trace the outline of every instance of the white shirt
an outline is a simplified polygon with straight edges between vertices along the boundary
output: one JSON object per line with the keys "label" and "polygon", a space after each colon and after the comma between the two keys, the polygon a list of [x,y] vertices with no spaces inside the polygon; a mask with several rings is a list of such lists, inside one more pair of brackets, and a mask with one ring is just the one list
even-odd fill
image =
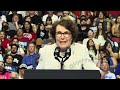
{"label": "white shirt", "polygon": [[24,55],[25,53],[23,49],[24,48],[19,47],[17,53],[17,54]]}
{"label": "white shirt", "polygon": [[89,52],[89,55],[92,55],[94,63],[96,63],[97,65],[98,59],[98,52],[99,54],[98,50],[96,55],[95,56],[95,52],[92,50],[87,51]]}
{"label": "white shirt", "polygon": [[[54,14],[53,14],[52,18],[50,19],[52,19],[52,23],[53,23],[58,20],[58,16]],[[47,19],[48,15],[49,14],[45,15],[42,17],[42,21],[45,22],[46,22],[46,17]]]}
{"label": "white shirt", "polygon": [[73,21],[75,21],[75,18],[69,15],[68,17]]}
{"label": "white shirt", "polygon": [[[90,70],[100,70],[97,66],[96,68],[96,64],[90,59],[88,52],[88,50],[85,45],[80,44],[76,43],[73,43],[71,46],[71,55],[68,60],[67,59],[64,63],[64,69],[69,70],[82,70],[82,66],[85,68],[83,69]],[[60,63],[59,61],[55,59],[54,54],[55,49],[57,45],[55,44],[51,44],[53,45],[49,45],[45,46],[39,50],[40,57],[39,60],[38,67],[37,65],[36,69],[60,69],[61,65],[60,67]]]}
{"label": "white shirt", "polygon": [[0,21],[0,32],[2,29],[2,23],[7,21],[6,18],[6,16],[4,15],[2,15]]}
{"label": "white shirt", "polygon": [[[68,18],[73,21],[75,21],[75,18],[69,15],[68,14]],[[60,21],[62,17],[61,15],[58,19],[58,21]]]}
{"label": "white shirt", "polygon": [[23,79],[19,74],[18,79]]}
{"label": "white shirt", "polygon": [[116,79],[115,74],[110,72],[109,73],[105,75],[105,79]]}
{"label": "white shirt", "polygon": [[23,17],[27,16],[26,12],[27,13],[26,11],[17,11],[18,14],[22,14]]}
{"label": "white shirt", "polygon": [[98,39],[98,40],[100,44],[100,46],[104,46],[104,45],[106,41],[101,34],[100,36],[99,34]]}
{"label": "white shirt", "polygon": [[0,62],[3,62],[3,57],[1,53],[0,56]]}

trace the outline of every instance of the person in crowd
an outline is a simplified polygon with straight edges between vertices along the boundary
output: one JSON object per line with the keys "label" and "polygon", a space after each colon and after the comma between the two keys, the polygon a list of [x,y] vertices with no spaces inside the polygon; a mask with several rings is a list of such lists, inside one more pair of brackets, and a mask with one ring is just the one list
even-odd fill
{"label": "person in crowd", "polygon": [[[17,31],[17,35],[13,36],[19,40],[19,47],[21,47],[24,51],[26,55],[27,52],[27,46],[31,40],[29,40],[29,38],[23,36],[24,32],[23,34],[23,29],[21,28],[20,27]],[[12,39],[13,39],[13,38],[12,37]]]}
{"label": "person in crowd", "polygon": [[48,38],[42,40],[42,46],[40,47],[44,47],[46,45],[50,45],[55,43],[55,41],[52,37],[49,31],[48,34]]}
{"label": "person in crowd", "polygon": [[18,79],[24,79],[24,70],[27,69],[27,65],[25,64],[21,64],[19,67],[18,75],[19,73]]}
{"label": "person in crowd", "polygon": [[95,36],[96,40],[97,38],[99,42],[101,47],[104,46],[104,45],[106,41],[107,37],[105,33],[105,31],[103,27],[104,27],[102,22],[99,22],[97,27],[97,31]]}
{"label": "person in crowd", "polygon": [[37,11],[28,11],[28,15],[25,16],[25,17],[29,16],[31,19],[31,23],[35,25],[39,25],[37,24],[42,22],[42,20],[41,16],[37,15],[36,14],[35,12]]}
{"label": "person in crowd", "polygon": [[36,37],[35,33],[33,31],[31,23],[29,21],[25,21],[23,25],[23,29],[22,27],[23,31],[23,37],[28,38],[30,41],[31,42],[35,41]]}
{"label": "person in crowd", "polygon": [[0,31],[0,35],[1,45],[5,50],[6,53],[7,51],[7,50],[10,45],[10,40],[6,38],[6,35],[4,31]]}
{"label": "person in crowd", "polygon": [[6,17],[6,16],[2,14],[2,11],[0,11],[0,32],[2,29],[2,24],[3,22],[7,22]]}
{"label": "person in crowd", "polygon": [[27,21],[28,21],[32,24],[33,24],[32,21],[31,17],[29,16],[25,16],[24,18],[24,22]]}
{"label": "person in crowd", "polygon": [[95,46],[95,44],[93,40],[91,39],[89,39],[87,43],[87,47],[88,49],[89,55],[95,64],[96,63],[98,62],[98,53],[99,53]]}
{"label": "person in crowd", "polygon": [[18,67],[16,66],[14,66],[14,64],[13,60],[14,60],[12,55],[8,54],[6,56],[5,54],[4,61],[4,66],[6,70],[11,72],[12,71],[17,72]]}
{"label": "person in crowd", "polygon": [[99,22],[102,22],[104,27],[102,28],[106,31],[104,32],[107,33],[111,31],[111,27],[110,22],[109,23],[106,19],[106,13],[107,15],[106,11],[99,11],[98,13],[98,17],[94,19],[93,26],[98,26]]}
{"label": "person in crowd", "polygon": [[68,18],[73,21],[75,21],[75,17],[70,14],[73,12],[67,11],[63,11],[63,15],[62,18]]}
{"label": "person in crowd", "polygon": [[18,31],[12,30],[10,30],[10,28],[8,24],[8,22],[3,22],[2,25],[2,31],[4,31],[6,35],[6,38],[9,39],[13,38],[15,34],[16,36],[17,32]]}
{"label": "person in crowd", "polygon": [[4,58],[5,52],[5,50],[1,44],[2,42],[0,39],[0,53]]}
{"label": "person in crowd", "polygon": [[[11,45],[14,44],[18,45],[18,49],[17,54],[22,55],[20,56],[24,56],[25,53],[23,48],[19,45],[19,40],[17,38],[13,38],[11,41]],[[10,52],[12,51],[8,52],[8,54],[12,53]],[[10,49],[11,49],[11,48],[10,47]]]}
{"label": "person in crowd", "polygon": [[115,74],[110,72],[109,71],[110,66],[108,61],[106,60],[102,62],[101,69],[102,69],[101,74],[101,79],[116,79]]}
{"label": "person in crowd", "polygon": [[12,71],[10,75],[10,79],[18,79],[18,73],[13,71]]}
{"label": "person in crowd", "polygon": [[36,53],[38,53],[40,48],[43,47],[42,43],[42,39],[41,38],[37,38],[35,43],[36,45]]}
{"label": "person in crowd", "polygon": [[5,69],[4,64],[3,62],[0,62],[0,79],[10,79],[10,72]]}
{"label": "person in crowd", "polygon": [[36,36],[37,38],[41,38],[43,41],[43,39],[47,39],[48,37],[48,32],[49,31],[45,30],[45,25],[43,23],[39,23],[38,26],[37,33],[36,31]]}
{"label": "person in crowd", "polygon": [[76,42],[83,43],[83,40],[86,38],[88,38],[88,32],[90,27],[89,26],[87,23],[87,17],[83,17],[85,18],[80,18],[80,24],[76,25],[78,26],[78,30],[76,39],[75,40]]}
{"label": "person in crowd", "polygon": [[22,61],[22,57],[23,58],[20,54],[17,54],[18,48],[19,46],[15,44],[12,44],[10,48],[11,48],[11,53],[10,54],[12,55],[13,59],[13,65],[17,67],[17,68],[21,65]]}
{"label": "person in crowd", "polygon": [[22,26],[23,22],[23,18],[22,14],[18,13],[18,11],[11,11],[11,14],[10,14],[6,16],[7,18],[7,22],[12,22],[12,19],[14,15],[18,15],[19,20],[18,23],[19,24],[21,24]]}
{"label": "person in crowd", "polygon": [[49,32],[49,31],[52,27],[53,22],[52,24],[52,19],[49,15],[46,19],[45,28],[48,32]]}
{"label": "person in crowd", "polygon": [[24,18],[24,22],[27,21],[31,23],[32,28],[34,32],[35,34],[37,30],[37,27],[39,23],[37,25],[32,22],[32,18],[29,16],[25,16]]}
{"label": "person in crowd", "polygon": [[48,16],[51,17],[52,21],[52,23],[53,23],[58,20],[58,16],[54,14],[54,11],[47,11],[47,14],[43,15],[42,20],[45,25],[46,21],[46,20]]}
{"label": "person in crowd", "polygon": [[2,15],[6,15],[5,16],[9,15],[9,12],[11,11],[2,11]]}
{"label": "person in crowd", "polygon": [[87,45],[88,40],[91,39],[94,41],[96,49],[99,50],[99,45],[100,47],[99,41],[95,38],[94,33],[94,31],[90,29],[88,32],[88,38],[86,38],[83,40],[83,44]]}
{"label": "person in crowd", "polygon": [[87,19],[87,23],[88,25],[92,25],[92,23],[90,17],[91,15],[89,11],[81,11],[81,13],[79,17],[77,18],[82,18],[86,17]]}
{"label": "person in crowd", "polygon": [[104,45],[104,48],[109,51],[111,57],[113,57],[117,59],[118,59],[119,54],[117,53],[119,53],[119,49],[116,47],[112,47],[112,43],[111,45],[110,41],[107,40]]}
{"label": "person in crowd", "polygon": [[120,15],[116,18],[115,23],[114,25],[113,23],[112,30],[112,40],[115,42],[120,43]]}
{"label": "person in crowd", "polygon": [[8,27],[9,25],[10,30],[13,30],[18,31],[16,30],[22,27],[22,24],[19,23],[20,20],[18,14],[14,14],[12,18],[12,21],[10,22],[8,22]]}
{"label": "person in crowd", "polygon": [[114,72],[115,69],[117,65],[118,64],[116,59],[113,57],[111,57],[109,51],[103,48],[102,47],[99,51],[99,59],[96,65],[98,67],[102,66],[101,65],[102,59],[105,57],[109,58],[107,59],[110,63],[110,71],[113,72]]}
{"label": "person in crowd", "polygon": [[36,53],[36,45],[32,42],[30,43],[29,44],[27,50],[27,55],[24,56],[22,60],[22,64],[26,64],[29,70],[30,69],[36,69],[36,65],[37,66],[39,61],[38,60],[40,56],[40,55]]}

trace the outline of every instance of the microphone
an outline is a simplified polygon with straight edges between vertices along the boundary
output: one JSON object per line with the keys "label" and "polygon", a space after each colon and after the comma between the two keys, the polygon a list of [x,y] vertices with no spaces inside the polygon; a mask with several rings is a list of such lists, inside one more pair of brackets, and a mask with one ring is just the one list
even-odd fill
{"label": "microphone", "polygon": [[[70,47],[66,48],[64,57],[62,57],[60,56],[60,47],[56,47],[54,52],[54,56],[56,60],[58,60],[60,62],[61,65],[61,71],[63,68],[64,63],[71,56],[71,48]],[[59,58],[61,58],[62,60],[60,61]],[[65,59],[64,58],[65,58]],[[64,59],[64,60],[63,59]]]}

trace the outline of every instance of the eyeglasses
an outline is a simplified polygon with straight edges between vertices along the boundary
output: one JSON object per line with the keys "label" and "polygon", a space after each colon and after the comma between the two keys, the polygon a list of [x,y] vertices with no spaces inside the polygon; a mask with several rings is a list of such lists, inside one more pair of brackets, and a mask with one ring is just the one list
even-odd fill
{"label": "eyeglasses", "polygon": [[68,38],[70,36],[71,32],[63,32],[65,33],[60,32],[56,32],[56,35],[59,39],[62,35],[63,34],[65,38]]}
{"label": "eyeglasses", "polygon": [[13,60],[13,58],[6,58],[9,60]]}

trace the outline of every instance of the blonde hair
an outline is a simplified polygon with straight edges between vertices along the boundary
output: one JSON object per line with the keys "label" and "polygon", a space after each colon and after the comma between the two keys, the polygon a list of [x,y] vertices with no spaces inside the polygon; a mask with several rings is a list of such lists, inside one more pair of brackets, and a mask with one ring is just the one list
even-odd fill
{"label": "blonde hair", "polygon": [[37,53],[37,49],[35,44],[32,42],[31,41],[28,45],[27,50],[27,54],[25,55],[29,56],[30,54],[28,49],[30,44],[33,44],[35,49],[34,52],[35,53]]}

